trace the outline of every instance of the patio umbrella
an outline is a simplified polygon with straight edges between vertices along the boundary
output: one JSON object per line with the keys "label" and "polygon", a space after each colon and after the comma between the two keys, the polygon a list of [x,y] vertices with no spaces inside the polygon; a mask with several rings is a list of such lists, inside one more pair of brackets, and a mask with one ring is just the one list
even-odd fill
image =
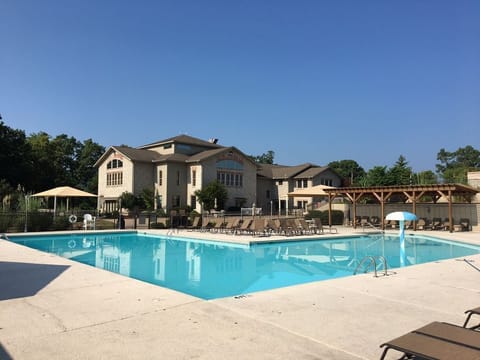
{"label": "patio umbrella", "polygon": [[399,221],[399,225],[400,233],[399,231],[400,249],[400,265],[405,267],[406,257],[405,252],[404,229],[404,221],[412,221],[417,220],[417,216],[415,214],[408,212],[400,211],[398,212],[394,212],[390,213],[386,216],[386,220],[392,220]]}
{"label": "patio umbrella", "polygon": [[86,192],[72,187],[66,186],[61,186],[63,187],[58,187],[34,194],[31,196],[38,197],[54,197],[54,216],[56,212],[56,207],[57,197],[62,197],[67,198],[67,212],[68,210],[68,199],[71,197],[97,197],[97,195]]}

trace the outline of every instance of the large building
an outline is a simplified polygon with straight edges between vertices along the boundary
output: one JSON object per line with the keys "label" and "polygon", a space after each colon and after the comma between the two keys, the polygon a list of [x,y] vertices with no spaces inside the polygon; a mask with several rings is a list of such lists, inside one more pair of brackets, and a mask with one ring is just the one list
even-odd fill
{"label": "large building", "polygon": [[226,187],[228,195],[224,210],[255,206],[269,212],[296,207],[306,208],[308,200],[304,199],[295,202],[287,196],[289,192],[318,185],[340,186],[341,180],[337,174],[327,167],[322,167],[312,164],[304,164],[296,166],[288,166],[257,164],[249,157],[236,148],[219,145],[216,139],[206,141],[186,135],[181,135],[135,148],[124,146],[110,146],[94,165],[98,168],[98,181],[99,211],[109,212],[119,209],[119,197],[126,191],[138,195],[145,189],[153,190],[156,208],[167,210],[188,207],[197,211],[202,210],[194,192],[202,189],[216,179]]}

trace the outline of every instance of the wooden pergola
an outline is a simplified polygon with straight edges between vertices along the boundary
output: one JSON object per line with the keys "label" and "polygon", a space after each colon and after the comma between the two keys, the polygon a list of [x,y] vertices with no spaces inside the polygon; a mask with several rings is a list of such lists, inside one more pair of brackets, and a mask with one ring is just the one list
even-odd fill
{"label": "wooden pergola", "polygon": [[[470,203],[473,196],[479,192],[478,190],[469,186],[461,184],[436,184],[432,185],[393,186],[365,187],[353,187],[335,188],[323,189],[328,194],[329,202],[329,225],[332,225],[331,216],[333,199],[337,197],[346,197],[352,202],[353,212],[353,219],[356,219],[356,206],[361,199],[373,199],[381,205],[381,213],[382,229],[385,229],[385,203],[411,203],[412,207],[412,212],[416,214],[416,207],[419,202],[423,203],[428,202],[437,203],[440,198],[445,198],[448,202],[449,226],[451,233],[453,229],[452,205],[454,202],[454,198],[459,198],[466,202]],[[413,227],[416,229],[416,222]],[[356,226],[354,220],[354,227]]]}

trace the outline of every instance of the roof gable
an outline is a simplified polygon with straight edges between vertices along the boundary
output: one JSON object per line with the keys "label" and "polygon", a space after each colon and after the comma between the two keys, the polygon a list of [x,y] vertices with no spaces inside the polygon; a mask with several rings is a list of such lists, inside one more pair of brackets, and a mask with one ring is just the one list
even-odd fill
{"label": "roof gable", "polygon": [[97,161],[94,166],[98,167],[102,163],[103,163],[108,156],[113,152],[118,152],[125,156],[125,157],[131,161],[142,162],[152,162],[157,160],[161,155],[153,151],[133,148],[126,146],[111,146]]}
{"label": "roof gable", "polygon": [[181,144],[193,145],[198,146],[210,148],[220,148],[224,147],[213,142],[207,141],[187,135],[183,134],[177,136],[145,145],[139,147],[139,149],[147,149],[152,147],[156,147],[170,143]]}

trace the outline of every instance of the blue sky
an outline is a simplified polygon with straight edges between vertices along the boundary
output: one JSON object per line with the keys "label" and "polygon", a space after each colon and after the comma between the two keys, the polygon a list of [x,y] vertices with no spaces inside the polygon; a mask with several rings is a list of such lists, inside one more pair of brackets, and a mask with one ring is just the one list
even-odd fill
{"label": "blue sky", "polygon": [[181,134],[207,139],[214,137],[223,145],[237,147],[248,155],[258,155],[273,150],[277,164],[292,165],[308,162],[323,165],[336,160],[353,159],[367,170],[376,165],[392,166],[401,154],[415,171],[435,170],[436,156],[441,147],[451,152],[468,145],[480,149],[480,0],[445,1],[441,0],[301,0],[201,1],[43,0],[0,0],[0,111],[7,126],[24,130],[27,135],[43,131],[53,136],[65,133],[82,141],[90,138],[104,146],[124,144],[138,146]]}

